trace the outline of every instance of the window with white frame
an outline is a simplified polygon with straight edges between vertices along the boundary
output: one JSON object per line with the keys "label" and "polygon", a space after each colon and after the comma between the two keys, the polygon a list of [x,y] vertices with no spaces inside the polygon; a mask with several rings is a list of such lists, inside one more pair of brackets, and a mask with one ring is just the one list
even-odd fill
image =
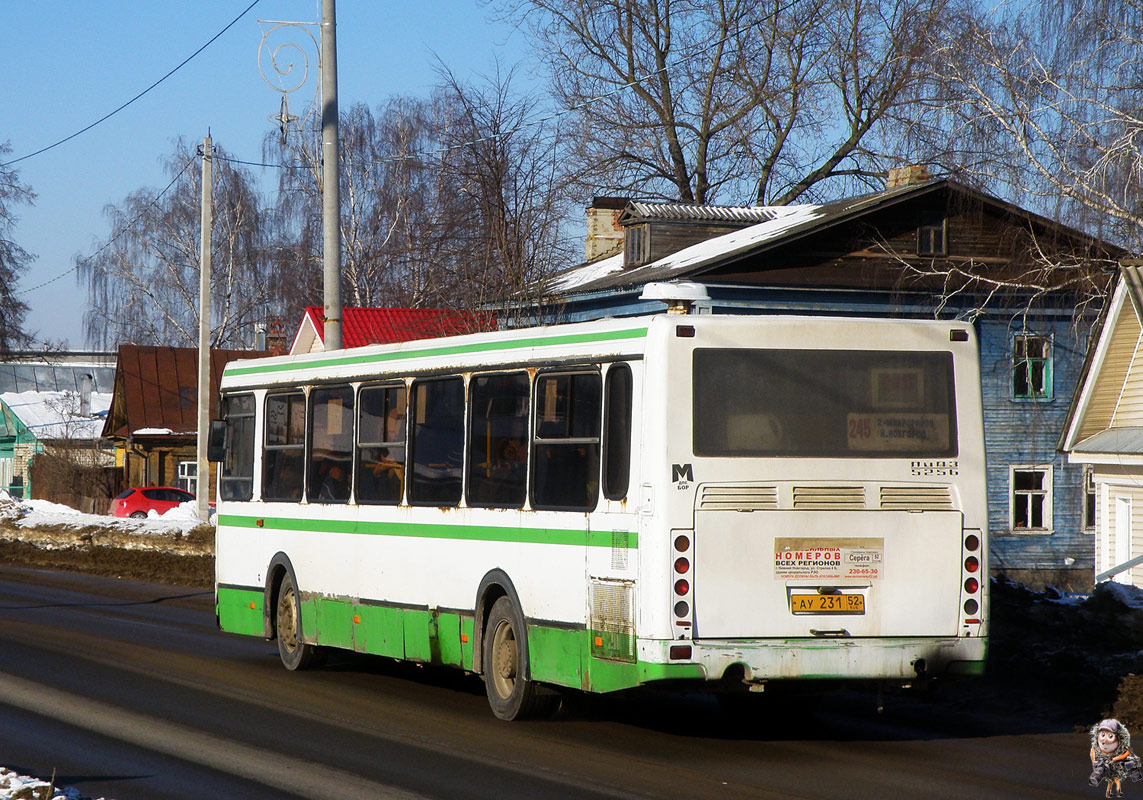
{"label": "window with white frame", "polygon": [[1085,466],[1083,474],[1083,503],[1082,530],[1086,533],[1094,533],[1097,524],[1096,513],[1096,491],[1092,466]]}
{"label": "window with white frame", "polygon": [[177,478],[177,487],[196,495],[197,496],[197,461],[183,461],[178,463]]}
{"label": "window with white frame", "polygon": [[1051,337],[1042,335],[1019,334],[1013,336],[1012,357],[1012,396],[1016,399],[1050,399],[1052,395],[1052,360]]}
{"label": "window with white frame", "polygon": [[1050,532],[1052,528],[1052,466],[1011,466],[1010,471],[1010,527],[1013,532]]}

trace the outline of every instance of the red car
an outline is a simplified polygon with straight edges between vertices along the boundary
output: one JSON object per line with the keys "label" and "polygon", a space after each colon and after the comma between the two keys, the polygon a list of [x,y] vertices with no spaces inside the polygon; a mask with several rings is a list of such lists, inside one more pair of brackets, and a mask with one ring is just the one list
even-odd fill
{"label": "red car", "polygon": [[143,487],[129,489],[121,493],[112,500],[109,514],[119,517],[146,518],[150,509],[162,514],[182,503],[195,500],[195,495],[182,489],[171,487]]}

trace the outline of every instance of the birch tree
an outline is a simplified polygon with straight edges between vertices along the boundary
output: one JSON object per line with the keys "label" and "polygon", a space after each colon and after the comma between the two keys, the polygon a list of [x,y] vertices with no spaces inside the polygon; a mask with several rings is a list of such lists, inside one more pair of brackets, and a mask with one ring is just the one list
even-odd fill
{"label": "birch tree", "polygon": [[11,151],[10,144],[4,141],[0,146],[0,355],[27,345],[29,337],[24,333],[23,326],[28,307],[18,296],[19,281],[34,257],[11,238],[17,221],[16,210],[18,206],[32,203],[35,198],[34,192],[19,180],[18,171],[3,164],[4,159]]}
{"label": "birch tree", "polygon": [[[112,231],[90,256],[77,258],[77,270],[90,290],[85,322],[87,338],[90,345],[106,349],[121,343],[181,346],[198,346],[201,206],[201,166],[195,151],[180,140],[164,166],[172,182],[162,191],[144,187],[104,209]],[[255,325],[264,322],[277,285],[267,271],[261,202],[250,175],[229,160],[223,148],[214,147],[211,295],[211,346],[252,346]]]}
{"label": "birch tree", "polygon": [[966,12],[959,37],[939,40],[934,49],[935,77],[941,82],[945,103],[935,106],[930,127],[920,130],[922,137],[948,144],[944,167],[969,182],[988,185],[1034,209],[1139,251],[1143,226],[1143,4],[1136,0],[1099,0],[1081,3],[1074,0],[1051,0],[1045,3],[1002,5]]}
{"label": "birch tree", "polygon": [[[343,301],[346,305],[473,308],[517,294],[537,278],[566,263],[561,225],[565,216],[556,137],[546,126],[533,124],[537,102],[513,93],[510,73],[465,84],[443,69],[440,84],[429,99],[396,97],[374,110],[360,103],[343,111],[340,123],[340,175]],[[320,143],[317,130],[291,131],[285,140],[267,136],[264,154],[285,164],[279,184],[277,250],[302,254],[304,278],[295,282],[307,292],[309,303],[320,303],[321,186]]]}

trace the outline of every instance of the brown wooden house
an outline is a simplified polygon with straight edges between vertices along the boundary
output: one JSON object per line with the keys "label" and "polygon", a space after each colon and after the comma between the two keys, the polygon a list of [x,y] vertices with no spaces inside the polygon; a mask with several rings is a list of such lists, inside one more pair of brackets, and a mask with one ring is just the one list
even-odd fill
{"label": "brown wooden house", "polygon": [[[186,348],[122,345],[118,351],[111,406],[102,433],[103,438],[112,440],[116,449],[116,462],[122,469],[126,486],[170,485],[196,492],[198,359],[198,348]],[[216,408],[219,383],[224,366],[232,360],[261,357],[269,354],[261,351],[212,350],[210,361],[210,403],[212,419]],[[210,496],[214,495],[214,475],[212,470]]]}
{"label": "brown wooden house", "polygon": [[642,296],[646,284],[680,279],[704,284],[710,299],[695,303],[695,313],[832,315],[836,316],[963,319],[976,327],[981,355],[992,568],[1017,580],[1081,589],[1091,586],[1095,559],[1091,470],[1065,461],[1055,448],[1088,342],[1089,331],[1123,250],[1088,234],[947,178],[929,179],[922,168],[893,170],[884,190],[827,203],[766,207],[722,207],[598,199],[588,211],[586,261],[532,286],[539,320],[568,322],[660,312],[664,303]]}

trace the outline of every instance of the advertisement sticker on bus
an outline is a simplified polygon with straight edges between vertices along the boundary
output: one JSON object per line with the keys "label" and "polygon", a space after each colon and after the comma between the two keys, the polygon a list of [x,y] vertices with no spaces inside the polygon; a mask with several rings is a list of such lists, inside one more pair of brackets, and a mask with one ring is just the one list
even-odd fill
{"label": "advertisement sticker on bus", "polygon": [[775,538],[774,577],[778,579],[795,579],[808,578],[821,579],[854,578],[876,579],[881,577],[884,552],[884,538],[818,538]]}

